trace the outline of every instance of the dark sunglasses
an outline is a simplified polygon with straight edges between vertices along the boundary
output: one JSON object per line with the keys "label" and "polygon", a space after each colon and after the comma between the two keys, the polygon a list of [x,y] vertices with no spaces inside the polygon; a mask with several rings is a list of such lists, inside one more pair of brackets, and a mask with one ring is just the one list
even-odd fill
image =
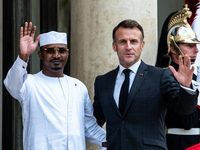
{"label": "dark sunglasses", "polygon": [[49,54],[55,54],[55,53],[57,49],[58,53],[63,54],[67,52],[68,51],[70,50],[66,48],[42,48],[40,49],[41,51],[44,50]]}

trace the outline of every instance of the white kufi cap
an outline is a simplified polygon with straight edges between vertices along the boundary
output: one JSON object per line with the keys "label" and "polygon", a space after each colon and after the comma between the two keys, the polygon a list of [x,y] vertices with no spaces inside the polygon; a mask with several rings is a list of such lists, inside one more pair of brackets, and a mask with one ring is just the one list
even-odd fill
{"label": "white kufi cap", "polygon": [[43,45],[56,44],[67,44],[67,34],[65,33],[57,32],[55,31],[51,31],[46,33],[41,34],[40,41],[40,47],[45,46]]}

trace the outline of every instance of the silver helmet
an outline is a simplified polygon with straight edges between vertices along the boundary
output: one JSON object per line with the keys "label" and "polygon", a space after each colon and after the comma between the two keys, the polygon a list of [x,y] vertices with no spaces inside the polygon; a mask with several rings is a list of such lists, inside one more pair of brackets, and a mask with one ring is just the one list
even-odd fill
{"label": "silver helmet", "polygon": [[200,42],[197,38],[196,34],[195,33],[187,21],[187,18],[190,18],[192,14],[192,13],[189,9],[187,4],[186,4],[184,9],[180,11],[179,11],[172,16],[169,22],[168,27],[167,44],[168,42],[168,51],[167,56],[170,52],[170,46],[174,47],[174,48],[177,52],[177,53],[183,57],[184,57],[184,54],[179,47],[177,43],[189,43],[200,44]]}

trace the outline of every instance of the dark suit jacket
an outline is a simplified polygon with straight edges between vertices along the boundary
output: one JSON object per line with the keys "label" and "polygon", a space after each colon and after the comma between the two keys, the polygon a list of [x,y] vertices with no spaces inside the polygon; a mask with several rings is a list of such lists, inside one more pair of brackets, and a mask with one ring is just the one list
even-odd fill
{"label": "dark suit jacket", "polygon": [[196,99],[198,92],[194,95],[190,95],[181,88],[179,84],[175,79],[171,71],[168,69],[157,68],[152,66],[147,65],[142,61],[141,64],[136,75],[129,94],[128,99],[125,110],[124,115],[122,116],[117,106],[113,97],[113,93],[115,84],[116,77],[118,72],[118,68],[104,75],[96,77],[95,83],[94,110],[94,114],[97,119],[98,124],[102,126],[106,122],[107,139],[108,145],[108,150],[158,150],[167,149],[166,144],[165,134],[164,127],[164,123],[167,107],[167,105],[177,111],[181,113],[190,113],[194,111],[197,103]]}
{"label": "dark suit jacket", "polygon": [[[176,112],[172,109],[168,109],[165,120],[167,128],[181,128],[187,130],[191,129],[192,128],[200,128],[200,120],[199,122],[200,114],[200,110],[197,106],[196,109],[193,113],[189,114],[180,114]],[[199,143],[199,135],[179,135],[167,134],[166,136],[167,142],[167,146],[169,150],[183,150],[198,143]],[[171,65],[172,66],[177,70],[178,70],[179,66],[176,64],[172,62]],[[194,80],[196,80],[196,76],[194,74],[193,79]]]}

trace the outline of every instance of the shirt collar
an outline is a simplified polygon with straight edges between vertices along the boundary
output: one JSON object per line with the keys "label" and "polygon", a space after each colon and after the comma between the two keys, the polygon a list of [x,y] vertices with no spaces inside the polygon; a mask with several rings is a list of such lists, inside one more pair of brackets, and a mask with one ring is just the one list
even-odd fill
{"label": "shirt collar", "polygon": [[[128,68],[129,70],[130,68],[131,72],[135,73],[136,74],[139,67],[141,63],[141,60],[140,60]],[[119,65],[119,74],[121,75],[124,69],[128,69],[124,67],[120,64]]]}

